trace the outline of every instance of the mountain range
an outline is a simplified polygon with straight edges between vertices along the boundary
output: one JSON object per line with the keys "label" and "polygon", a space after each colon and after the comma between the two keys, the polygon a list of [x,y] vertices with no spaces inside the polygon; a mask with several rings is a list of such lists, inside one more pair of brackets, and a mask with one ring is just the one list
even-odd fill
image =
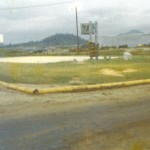
{"label": "mountain range", "polygon": [[[77,36],[72,34],[57,34],[50,36],[43,39],[44,40],[36,41],[31,41],[26,43],[14,44],[10,46],[12,47],[41,47],[58,46],[72,46],[77,45]],[[119,41],[119,44],[125,43],[128,44],[126,37],[133,37],[130,41],[129,43],[136,40],[137,42],[135,43],[143,42],[141,43],[145,42],[137,39],[139,36],[148,35],[150,34],[146,34],[140,30],[134,29],[127,32],[122,33],[118,34],[120,35],[114,36],[117,44]],[[102,35],[103,38],[99,40],[102,45],[106,45],[115,44],[113,39],[113,43],[109,40],[112,40],[111,37],[109,39],[105,39]],[[79,36],[79,40],[80,46],[83,45],[88,42],[88,41],[84,39]],[[147,41],[148,39],[143,39]],[[130,45],[134,45],[136,44],[132,44]],[[101,37],[101,36],[99,37],[100,39]]]}

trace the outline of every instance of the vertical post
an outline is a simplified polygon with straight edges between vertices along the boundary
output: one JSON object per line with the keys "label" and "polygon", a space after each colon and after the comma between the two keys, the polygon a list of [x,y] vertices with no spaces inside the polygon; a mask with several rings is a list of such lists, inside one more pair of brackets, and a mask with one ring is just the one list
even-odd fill
{"label": "vertical post", "polygon": [[92,22],[90,20],[89,25],[89,42],[92,42]]}
{"label": "vertical post", "polygon": [[99,23],[95,22],[95,45],[99,44],[98,43],[98,24]]}
{"label": "vertical post", "polygon": [[98,24],[96,20],[95,23],[95,32],[94,30],[95,34],[95,40],[96,54],[96,60],[98,60],[98,54],[99,56],[98,49]]}
{"label": "vertical post", "polygon": [[76,19],[76,28],[77,40],[77,49],[79,55],[79,41],[78,28],[78,18],[77,7],[75,7]]}

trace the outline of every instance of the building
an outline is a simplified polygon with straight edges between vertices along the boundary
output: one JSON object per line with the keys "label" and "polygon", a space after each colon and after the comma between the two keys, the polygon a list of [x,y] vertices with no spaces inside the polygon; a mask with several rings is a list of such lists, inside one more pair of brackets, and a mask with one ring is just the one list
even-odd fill
{"label": "building", "polygon": [[128,45],[130,47],[134,47],[140,44],[150,44],[150,34],[135,34],[131,35],[126,35],[110,36],[99,36],[99,41],[100,45],[105,46],[116,46],[118,47],[120,45]]}

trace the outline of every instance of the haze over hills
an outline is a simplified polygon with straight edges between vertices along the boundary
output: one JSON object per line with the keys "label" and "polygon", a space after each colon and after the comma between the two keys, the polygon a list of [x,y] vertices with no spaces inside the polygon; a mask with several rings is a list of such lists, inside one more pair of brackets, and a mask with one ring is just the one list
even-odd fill
{"label": "haze over hills", "polygon": [[[133,47],[139,44],[149,44],[150,42],[150,34],[148,34],[136,29],[132,30],[128,31],[130,32],[120,33],[119,35],[113,36],[99,36],[99,44],[105,46],[112,46],[127,45],[131,47]],[[17,44],[9,45],[11,47],[33,47],[33,48],[35,47],[39,49],[42,48],[57,46],[73,46],[77,45],[77,36],[72,34],[67,34],[68,33],[64,34],[56,34],[45,38],[39,41],[29,41],[31,42]],[[88,42],[88,41],[80,37],[79,36],[79,40],[80,46],[81,46]]]}

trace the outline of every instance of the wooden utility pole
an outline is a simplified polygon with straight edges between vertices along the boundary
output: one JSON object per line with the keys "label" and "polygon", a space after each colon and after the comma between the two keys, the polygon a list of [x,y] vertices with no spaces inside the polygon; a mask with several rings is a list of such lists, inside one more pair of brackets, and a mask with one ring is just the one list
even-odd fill
{"label": "wooden utility pole", "polygon": [[79,41],[78,28],[78,16],[77,7],[75,7],[76,19],[76,28],[77,40],[77,49],[79,55]]}

